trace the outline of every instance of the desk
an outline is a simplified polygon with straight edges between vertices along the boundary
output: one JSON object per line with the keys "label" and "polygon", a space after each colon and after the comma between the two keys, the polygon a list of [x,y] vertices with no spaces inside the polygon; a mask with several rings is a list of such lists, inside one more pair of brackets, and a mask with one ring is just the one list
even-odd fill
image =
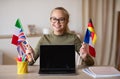
{"label": "desk", "polygon": [[[38,74],[39,68],[40,67],[36,65],[34,66],[29,66],[28,69],[29,73],[21,75],[18,75],[17,72],[17,66],[15,65],[0,65],[0,79],[95,79],[87,75],[83,72],[82,73],[81,68],[79,68],[78,73],[80,74],[76,75],[42,75]],[[107,78],[96,78],[99,79],[120,79],[120,77],[109,77]]]}

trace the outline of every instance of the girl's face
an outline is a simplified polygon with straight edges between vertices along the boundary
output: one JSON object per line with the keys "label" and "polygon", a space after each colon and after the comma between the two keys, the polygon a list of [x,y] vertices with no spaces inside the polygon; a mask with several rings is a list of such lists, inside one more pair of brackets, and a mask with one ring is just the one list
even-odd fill
{"label": "girl's face", "polygon": [[51,15],[50,20],[52,28],[53,28],[54,34],[59,35],[63,34],[66,29],[68,21],[67,20],[63,11],[61,10],[54,10]]}

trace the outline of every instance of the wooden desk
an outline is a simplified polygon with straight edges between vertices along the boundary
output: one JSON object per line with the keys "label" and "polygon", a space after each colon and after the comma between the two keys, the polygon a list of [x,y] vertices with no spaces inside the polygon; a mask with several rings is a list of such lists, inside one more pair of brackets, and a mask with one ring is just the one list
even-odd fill
{"label": "wooden desk", "polygon": [[[80,68],[78,71],[79,74],[77,75],[53,75],[55,74],[51,75],[42,75],[38,74],[39,68],[39,66],[29,66],[28,69],[29,73],[21,75],[18,75],[17,72],[17,66],[15,65],[0,65],[0,79],[95,79],[87,75],[83,72],[82,72]],[[120,77],[109,77],[107,78],[97,78],[100,79],[120,79]]]}

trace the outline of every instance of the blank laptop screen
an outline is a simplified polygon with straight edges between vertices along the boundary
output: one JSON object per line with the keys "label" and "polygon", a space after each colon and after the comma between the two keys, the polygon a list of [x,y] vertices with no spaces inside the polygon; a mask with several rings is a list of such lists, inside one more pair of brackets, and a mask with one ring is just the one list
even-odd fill
{"label": "blank laptop screen", "polygon": [[41,45],[40,48],[40,66],[39,73],[44,74],[48,74],[52,73],[52,74],[56,73],[54,74],[60,74],[58,73],[62,74],[73,73],[77,72],[75,70],[75,46],[73,45]]}

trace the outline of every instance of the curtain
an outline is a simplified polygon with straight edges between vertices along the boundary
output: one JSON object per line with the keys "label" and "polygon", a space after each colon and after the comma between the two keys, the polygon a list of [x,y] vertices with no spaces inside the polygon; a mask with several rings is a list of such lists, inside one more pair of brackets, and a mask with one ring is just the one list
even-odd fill
{"label": "curtain", "polygon": [[114,27],[114,19],[115,13],[114,15],[115,5],[115,0],[82,0],[82,15],[83,35],[85,34],[85,30],[86,30],[89,18],[91,18],[97,35],[97,41],[95,45],[96,54],[95,61],[96,65],[108,65],[115,66],[116,64],[116,28],[118,27]]}

